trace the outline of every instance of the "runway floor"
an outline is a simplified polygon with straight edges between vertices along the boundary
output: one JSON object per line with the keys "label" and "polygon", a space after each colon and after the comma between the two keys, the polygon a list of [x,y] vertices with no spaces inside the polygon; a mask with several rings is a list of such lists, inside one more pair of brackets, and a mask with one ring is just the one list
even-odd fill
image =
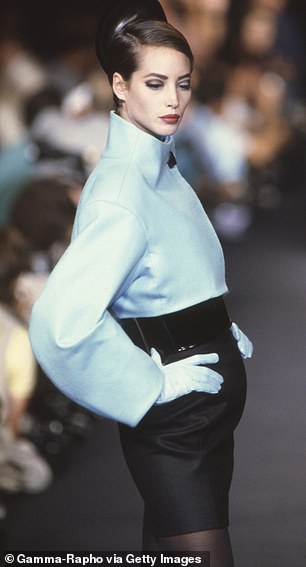
{"label": "runway floor", "polygon": [[[284,198],[283,205],[275,209],[258,211],[250,230],[238,241],[224,243],[227,268],[227,278],[230,289],[228,304],[231,316],[254,341],[254,357],[248,364],[248,397],[245,413],[236,434],[236,448],[235,471],[231,494],[231,534],[237,567],[306,567],[306,512],[304,495],[306,463],[305,458],[305,327],[306,321],[305,298],[306,263],[305,197],[297,192]],[[142,503],[131,481],[120,452],[116,424],[102,419],[97,421],[88,439],[71,447],[57,471],[54,483],[45,493],[36,496],[22,495],[9,497],[8,507],[6,548],[10,550],[89,551],[140,551],[141,537]]]}

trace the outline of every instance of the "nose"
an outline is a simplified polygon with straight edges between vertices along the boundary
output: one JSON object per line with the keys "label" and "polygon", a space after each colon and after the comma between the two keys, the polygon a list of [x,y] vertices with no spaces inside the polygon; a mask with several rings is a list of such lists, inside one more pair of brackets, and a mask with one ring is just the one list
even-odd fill
{"label": "nose", "polygon": [[174,109],[178,107],[179,103],[177,89],[174,85],[173,87],[169,87],[167,90],[167,96],[166,101],[167,107],[170,107]]}

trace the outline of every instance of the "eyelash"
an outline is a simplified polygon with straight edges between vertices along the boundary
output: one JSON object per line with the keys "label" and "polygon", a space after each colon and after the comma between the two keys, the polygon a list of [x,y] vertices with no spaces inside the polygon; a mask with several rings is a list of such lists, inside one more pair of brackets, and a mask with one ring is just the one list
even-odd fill
{"label": "eyelash", "polygon": [[[158,90],[162,88],[164,86],[163,83],[158,83],[146,82],[146,86],[151,89],[154,90]],[[191,85],[188,81],[188,83],[182,83],[178,85],[178,88],[180,88],[185,91],[187,91],[191,89]]]}
{"label": "eyelash", "polygon": [[183,90],[191,90],[191,83],[187,82],[189,83],[183,83],[178,86]]}
{"label": "eyelash", "polygon": [[146,86],[153,90],[158,90],[158,89],[163,87],[163,84],[162,83],[158,83],[146,82]]}

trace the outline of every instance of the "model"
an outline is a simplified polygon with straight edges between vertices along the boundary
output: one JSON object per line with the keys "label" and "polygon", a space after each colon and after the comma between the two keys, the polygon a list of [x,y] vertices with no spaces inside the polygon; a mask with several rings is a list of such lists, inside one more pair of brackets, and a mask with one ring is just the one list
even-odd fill
{"label": "model", "polygon": [[233,565],[228,530],[228,498],[233,466],[233,432],[239,421],[244,407],[246,387],[243,359],[252,355],[252,344],[228,316],[223,297],[227,293],[222,248],[215,232],[195,193],[182,177],[176,164],[173,136],[180,123],[191,96],[192,53],[184,37],[168,23],[158,1],[121,1],[105,16],[97,36],[97,54],[113,88],[115,109],[111,114],[108,141],[100,161],[86,183],[76,215],[71,243],[55,268],[33,310],[30,332],[34,352],[45,371],[64,393],[92,411],[118,421],[122,446],[128,466],[145,503],[143,550],[210,550],[212,567]]}

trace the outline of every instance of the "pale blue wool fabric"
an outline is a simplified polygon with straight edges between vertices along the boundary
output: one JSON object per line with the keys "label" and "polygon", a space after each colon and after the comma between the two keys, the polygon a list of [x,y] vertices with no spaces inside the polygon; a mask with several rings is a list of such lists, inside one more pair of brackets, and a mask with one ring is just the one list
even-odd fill
{"label": "pale blue wool fabric", "polygon": [[178,168],[168,166],[169,151],[175,152],[173,139],[159,140],[111,112],[108,141],[101,160],[90,176],[84,188],[75,221],[71,243],[51,274],[43,291],[33,309],[30,327],[30,335],[35,354],[44,371],[63,392],[77,402],[97,413],[134,426],[139,422],[158,397],[163,385],[163,374],[150,356],[135,346],[120,326],[118,319],[123,318],[156,316],[176,311],[226,293],[223,252],[215,232],[197,196],[180,174]]}

